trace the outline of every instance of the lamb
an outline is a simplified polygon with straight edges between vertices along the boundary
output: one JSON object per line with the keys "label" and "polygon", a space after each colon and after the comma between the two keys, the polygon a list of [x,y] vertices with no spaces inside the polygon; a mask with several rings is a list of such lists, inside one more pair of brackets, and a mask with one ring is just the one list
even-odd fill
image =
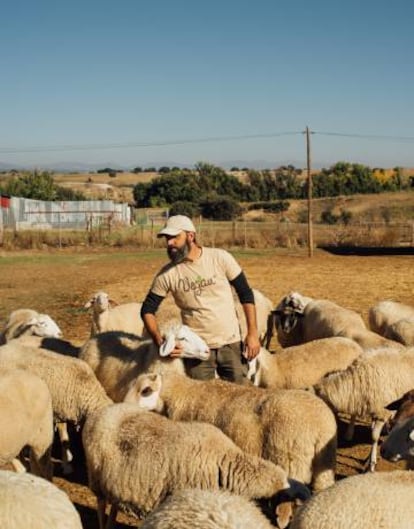
{"label": "lamb", "polygon": [[41,478],[30,474],[18,474],[5,470],[0,470],[0,527],[10,529],[82,529],[81,519],[77,511],[65,493],[52,483]]}
{"label": "lamb", "polygon": [[169,497],[146,518],[140,529],[173,529],[177,527],[181,529],[228,529],[273,529],[274,527],[256,506],[249,500],[241,496],[224,491],[213,491],[197,489],[184,489]]}
{"label": "lamb", "polygon": [[[62,334],[61,330],[53,319],[48,314],[40,314],[36,311],[31,309],[17,309],[10,314],[0,335],[0,345],[4,344],[12,339],[18,338],[23,339],[30,340],[29,336],[42,337],[48,336],[49,337],[59,338]],[[35,338],[34,342],[38,343],[39,338]]]}
{"label": "lamb", "polygon": [[348,477],[337,482],[331,487],[314,496],[296,511],[289,529],[362,529],[373,528],[396,529],[407,529],[412,527],[414,515],[414,472],[400,470],[389,472],[379,472],[371,474],[361,474]]}
{"label": "lamb", "polygon": [[26,470],[16,458],[25,446],[30,447],[30,464],[31,472],[50,480],[52,479],[52,472],[51,451],[53,439],[53,422],[52,399],[48,388],[44,381],[34,374],[16,369],[11,370],[5,369],[0,369],[0,466],[12,461],[15,470],[22,471]]}
{"label": "lamb", "polygon": [[336,419],[326,404],[310,392],[299,390],[267,390],[253,386],[242,386],[218,379],[206,381],[195,380],[173,372],[142,375],[131,384],[131,390],[138,398],[139,404],[148,409],[161,412],[171,419],[178,420],[208,422],[218,427],[248,454],[263,457],[284,468],[289,476],[313,487],[315,491],[321,490],[334,482],[336,455]]}
{"label": "lamb", "polygon": [[395,342],[388,340],[367,328],[362,318],[357,312],[340,306],[331,301],[306,297],[296,292],[292,292],[283,298],[274,311],[275,321],[279,343],[284,347],[298,345],[312,340],[334,336],[342,336],[350,338],[357,342],[365,350],[386,346],[395,347]]}
{"label": "lamb", "polygon": [[276,389],[295,389],[306,388],[315,384],[324,376],[330,372],[344,369],[363,352],[362,348],[353,340],[343,337],[331,337],[316,340],[303,344],[286,348],[275,354],[270,353],[262,347],[256,361],[256,371],[254,381],[255,385],[262,387]]}
{"label": "lamb", "polygon": [[[129,384],[141,374],[147,372],[163,372],[172,370],[184,375],[185,369],[181,358],[171,358],[167,356],[160,356],[159,348],[155,345],[151,339],[143,339],[137,336],[119,332],[108,332],[99,334],[87,342],[80,350],[79,358],[88,363],[105,389],[108,395],[116,402],[123,401],[128,390]],[[204,341],[193,332],[174,320],[161,327],[163,334],[169,336],[166,345],[171,349],[175,340],[180,339],[181,335],[185,330],[184,352],[188,355],[194,354],[203,356],[208,348]]]}
{"label": "lamb", "polygon": [[93,295],[83,307],[87,309],[92,308],[93,310],[91,329],[91,337],[103,332],[115,330],[116,331],[122,331],[138,335],[142,335],[144,331],[144,326],[140,314],[142,303],[135,302],[119,304],[112,300],[106,292],[99,291]]}
{"label": "lamb", "polygon": [[379,437],[383,426],[390,413],[384,406],[402,396],[405,392],[414,387],[414,347],[403,352],[398,349],[394,350],[384,348],[365,353],[357,358],[346,370],[327,376],[319,383],[314,386],[315,393],[325,401],[334,411],[350,415],[354,417],[369,418],[373,421],[372,426],[372,438],[373,442],[369,458],[369,467],[372,472],[375,468],[377,457],[376,453]]}
{"label": "lamb", "polygon": [[100,528],[104,527],[104,514],[107,501],[112,504],[106,528],[112,529],[119,506],[125,506],[138,515],[145,515],[151,511],[170,494],[185,488],[198,488],[212,490],[225,489],[249,498],[275,500],[282,493],[307,499],[310,493],[302,484],[288,479],[285,471],[269,461],[246,454],[218,429],[209,424],[176,422],[144,410],[139,410],[135,404],[121,403],[108,406],[89,415],[85,423],[82,435],[87,465],[89,486],[97,497]]}

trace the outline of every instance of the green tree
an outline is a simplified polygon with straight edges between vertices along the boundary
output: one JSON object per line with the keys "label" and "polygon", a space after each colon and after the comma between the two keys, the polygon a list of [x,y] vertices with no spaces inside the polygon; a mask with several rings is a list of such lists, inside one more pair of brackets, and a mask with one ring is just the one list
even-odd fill
{"label": "green tree", "polygon": [[215,199],[205,200],[200,204],[201,208],[201,213],[205,218],[213,220],[218,220],[225,221],[232,220],[241,214],[242,208],[237,202],[230,198],[224,197],[218,197]]}

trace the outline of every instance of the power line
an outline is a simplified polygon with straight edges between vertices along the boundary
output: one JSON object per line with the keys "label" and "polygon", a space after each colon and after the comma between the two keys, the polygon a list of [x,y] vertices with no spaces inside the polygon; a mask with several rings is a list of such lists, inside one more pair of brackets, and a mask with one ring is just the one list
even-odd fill
{"label": "power line", "polygon": [[[133,148],[143,148],[152,147],[182,145],[213,142],[223,142],[239,140],[275,138],[284,136],[304,134],[307,131],[283,131],[285,132],[264,133],[245,135],[221,136],[204,137],[191,139],[163,140],[159,141],[147,142],[110,143],[106,144],[60,145],[16,147],[0,147],[0,154],[40,152],[63,152],[72,151],[103,150]],[[314,131],[308,130],[308,134],[325,136],[342,137],[361,139],[392,141],[403,142],[409,143],[414,141],[414,136],[399,136],[349,133],[322,131]]]}
{"label": "power line", "polygon": [[182,145],[189,144],[212,142],[219,142],[239,140],[250,139],[258,139],[271,138],[290,135],[297,135],[302,133],[300,131],[294,132],[284,132],[261,134],[226,136],[208,137],[192,139],[167,140],[155,142],[141,142],[121,143],[99,144],[73,145],[40,146],[22,147],[24,148],[14,147],[8,147],[0,148],[0,153],[16,153],[39,152],[64,151],[85,150],[98,150],[145,147]]}
{"label": "power line", "polygon": [[313,134],[328,136],[348,137],[352,138],[367,139],[381,140],[394,141],[400,141],[409,142],[414,141],[414,137],[410,136],[398,136],[386,135],[364,134],[346,133],[334,132],[316,131],[312,131]]}

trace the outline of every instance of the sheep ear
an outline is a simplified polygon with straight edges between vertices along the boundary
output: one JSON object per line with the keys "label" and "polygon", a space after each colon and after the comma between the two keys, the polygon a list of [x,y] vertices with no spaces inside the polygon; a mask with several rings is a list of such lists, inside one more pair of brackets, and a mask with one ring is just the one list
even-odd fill
{"label": "sheep ear", "polygon": [[88,309],[88,308],[92,307],[92,306],[94,303],[95,299],[93,298],[91,298],[86,304],[85,302],[84,308]]}
{"label": "sheep ear", "polygon": [[167,356],[174,350],[175,346],[175,335],[171,333],[167,336],[166,340],[162,343],[159,349],[159,354],[164,357]]}
{"label": "sheep ear", "polygon": [[400,407],[404,399],[404,397],[402,397],[392,402],[385,406],[386,409],[391,410],[398,410]]}
{"label": "sheep ear", "polygon": [[114,300],[110,298],[109,297],[108,301],[112,306],[116,306],[119,305],[118,302],[117,302]]}

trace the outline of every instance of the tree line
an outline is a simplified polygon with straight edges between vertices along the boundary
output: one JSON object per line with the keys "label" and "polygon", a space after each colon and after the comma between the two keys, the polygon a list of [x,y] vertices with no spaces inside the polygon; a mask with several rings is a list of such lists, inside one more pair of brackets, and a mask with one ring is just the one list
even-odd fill
{"label": "tree line", "polygon": [[[291,165],[283,166],[275,169],[257,170],[244,168],[243,172],[245,176],[241,178],[215,165],[200,162],[192,169],[163,167],[158,176],[147,182],[139,182],[133,186],[133,195],[136,207],[161,207],[169,209],[170,214],[182,213],[193,217],[200,214],[207,218],[222,220],[230,220],[240,215],[243,209],[260,209],[273,212],[283,212],[289,208],[289,199],[306,199],[308,194],[308,179],[303,177],[303,171]],[[387,178],[383,169],[374,169],[358,163],[339,162],[328,168],[324,168],[312,176],[312,195],[318,198],[414,189],[414,176],[404,176],[402,169],[397,166]],[[51,173],[34,171],[26,174],[14,174],[0,185],[0,194],[50,201],[61,200],[86,200],[84,194],[55,184]]]}

